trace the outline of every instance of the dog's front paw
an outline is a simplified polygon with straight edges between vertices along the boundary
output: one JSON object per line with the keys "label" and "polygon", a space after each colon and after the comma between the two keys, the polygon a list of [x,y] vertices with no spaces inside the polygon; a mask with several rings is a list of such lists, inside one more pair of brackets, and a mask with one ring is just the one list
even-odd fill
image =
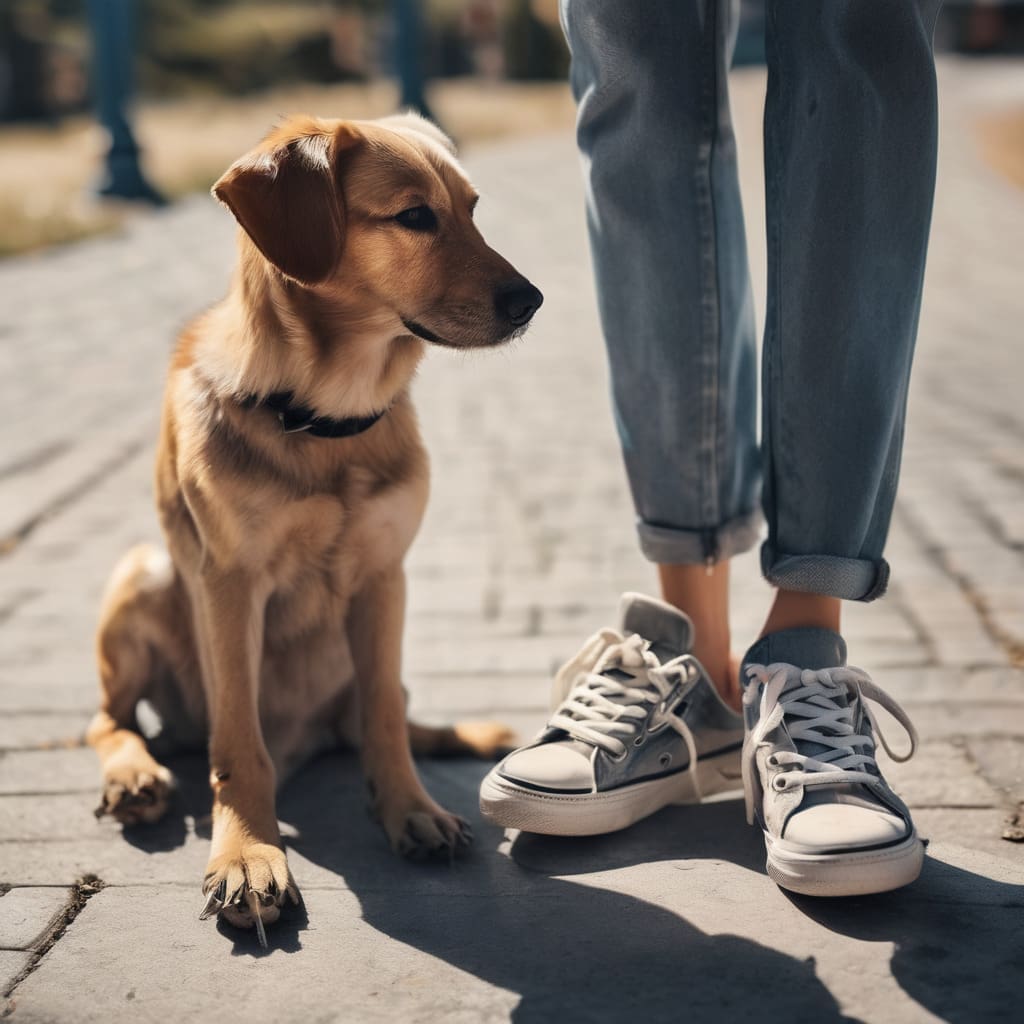
{"label": "dog's front paw", "polygon": [[201,920],[219,913],[228,923],[241,928],[256,928],[261,946],[267,947],[264,926],[277,920],[286,897],[298,905],[299,892],[290,872],[284,851],[272,844],[255,842],[242,845],[238,851],[214,856],[208,864],[203,886],[206,903],[200,915]]}
{"label": "dog's front paw", "polygon": [[420,861],[436,858],[451,858],[469,846],[472,840],[472,832],[468,822],[462,818],[446,811],[427,797],[423,797],[385,806],[378,805],[376,812],[386,832],[393,851],[404,858]]}
{"label": "dog's front paw", "polygon": [[144,765],[137,765],[131,762],[107,765],[104,775],[104,786],[100,803],[95,812],[97,819],[109,815],[126,825],[156,822],[166,813],[173,785],[173,777],[168,769],[153,761]]}

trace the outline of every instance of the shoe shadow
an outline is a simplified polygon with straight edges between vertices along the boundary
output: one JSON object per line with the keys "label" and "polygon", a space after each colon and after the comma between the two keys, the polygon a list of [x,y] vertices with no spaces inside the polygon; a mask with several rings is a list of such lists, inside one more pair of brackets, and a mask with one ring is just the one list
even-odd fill
{"label": "shoe shadow", "polygon": [[[1006,1021],[1024,993],[1024,942],[1020,938],[1021,912],[1024,908],[1024,886],[998,881],[928,856],[919,881],[901,890],[869,897],[822,899],[779,891],[805,916],[830,931],[867,942],[893,942],[892,975],[909,997],[949,1024],[976,1024],[980,1021]],[[728,861],[763,874],[764,852],[760,831],[746,826],[741,809],[731,802],[666,810],[620,834],[582,839],[561,839],[521,834],[512,845],[511,856],[524,868],[562,876],[611,869],[684,856],[712,860],[726,852]]]}
{"label": "shoe shadow", "polygon": [[427,762],[419,767],[430,792],[442,803],[469,818],[476,834],[475,851],[451,865],[412,865],[391,856],[379,828],[366,818],[362,780],[354,756],[330,755],[310,766],[286,787],[278,804],[281,817],[297,832],[288,847],[344,883],[360,902],[363,919],[380,933],[520,997],[511,1019],[521,1024],[557,1021],[670,1020],[738,1020],[750,1015],[763,1022],[779,1020],[847,1021],[831,994],[816,976],[814,960],[802,961],[737,935],[707,934],[680,915],[639,897],[601,887],[601,880],[581,884],[558,876],[680,857],[679,827],[686,824],[703,852],[728,850],[741,866],[761,871],[762,851],[729,822],[743,817],[734,804],[675,809],[617,836],[561,841],[521,835],[507,853],[504,832],[484,822],[476,810],[478,784],[488,767],[477,762]]}
{"label": "shoe shadow", "polygon": [[876,896],[842,899],[817,899],[787,893],[791,902],[807,916],[832,932],[864,941],[893,943],[892,974],[907,994],[938,1017],[953,1024],[975,1024],[980,1021],[1004,1021],[1012,1018],[1024,992],[1024,945],[1020,928],[1024,906],[1024,885],[1001,882],[958,867],[928,855],[919,881],[904,889]]}
{"label": "shoe shadow", "polygon": [[[827,1022],[846,1020],[813,965],[739,936],[708,934],[658,903],[570,879],[661,861],[723,861],[763,875],[764,847],[758,830],[747,827],[736,800],[667,809],[623,832],[581,839],[518,834],[511,843],[476,811],[478,785],[489,766],[474,761],[422,762],[419,771],[437,800],[470,819],[477,837],[474,851],[454,864],[409,865],[390,854],[380,828],[369,819],[358,758],[348,752],[322,756],[293,778],[279,795],[279,815],[286,824],[286,846],[350,888],[361,904],[364,920],[380,932],[521,996],[512,1018],[527,1024],[554,1019],[599,1021],[644,1014],[652,1020],[727,1019],[750,1012],[761,1021],[803,1019]],[[1024,887],[988,878],[928,855],[920,880],[905,889],[879,896],[828,900],[786,894],[794,907],[825,929],[860,941],[893,943],[892,974],[909,997],[949,1024],[1008,1020],[1024,989],[1024,945],[1019,936]],[[190,824],[198,836],[209,836],[210,800],[205,756],[181,753],[167,761],[179,782],[169,815],[158,824],[123,829],[124,840],[150,853],[183,844]],[[297,953],[308,920],[304,906],[286,908],[268,934],[270,949]],[[219,923],[218,930],[233,941],[233,955],[263,957],[254,932]],[[305,883],[301,866],[293,864],[300,887]]]}

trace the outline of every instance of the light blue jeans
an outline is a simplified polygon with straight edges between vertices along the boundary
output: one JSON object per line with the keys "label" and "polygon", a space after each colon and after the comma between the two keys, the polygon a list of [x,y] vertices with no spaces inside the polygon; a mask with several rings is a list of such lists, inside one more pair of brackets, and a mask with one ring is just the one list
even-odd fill
{"label": "light blue jeans", "polygon": [[768,249],[767,318],[762,371],[762,444],[756,438],[757,375],[754,319],[727,82],[735,29],[734,4],[725,0],[562,0],[562,18],[572,55],[571,83],[578,105],[578,142],[583,158],[589,228],[617,422],[646,557],[660,563],[693,563],[729,557],[753,546],[760,530],[759,496],[769,531],[761,552],[764,575],[776,587],[869,601],[884,592],[890,572],[882,554],[895,497],[934,186],[937,127],[932,35],[940,0],[767,0],[768,91],[764,122]]}

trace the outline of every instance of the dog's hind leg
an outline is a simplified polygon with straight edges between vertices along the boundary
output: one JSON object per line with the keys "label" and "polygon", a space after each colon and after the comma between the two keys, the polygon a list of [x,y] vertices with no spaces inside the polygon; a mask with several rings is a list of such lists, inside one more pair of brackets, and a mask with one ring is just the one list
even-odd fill
{"label": "dog's hind leg", "polygon": [[518,746],[516,734],[501,723],[481,721],[460,722],[450,726],[439,727],[425,726],[409,720],[408,729],[410,745],[414,755],[432,757],[474,757],[486,760],[497,760]]}
{"label": "dog's hind leg", "polygon": [[103,773],[103,792],[96,816],[111,815],[123,823],[154,822],[165,813],[173,780],[170,771],[154,759],[136,725],[136,707],[157,673],[168,669],[164,654],[169,626],[176,609],[176,584],[170,560],[161,549],[142,544],[130,550],[117,565],[104,597],[97,640],[97,649],[101,687],[101,706],[88,728],[87,739],[99,755]]}

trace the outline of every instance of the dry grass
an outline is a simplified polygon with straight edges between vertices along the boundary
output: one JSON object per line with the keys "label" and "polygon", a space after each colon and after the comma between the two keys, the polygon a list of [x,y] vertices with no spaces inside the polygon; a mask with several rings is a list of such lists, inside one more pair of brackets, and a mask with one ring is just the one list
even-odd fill
{"label": "dry grass", "polygon": [[[299,111],[333,117],[371,118],[393,112],[397,98],[394,86],[387,81],[362,85],[296,87],[244,99],[196,98],[163,104],[143,104],[136,113],[136,131],[144,153],[144,165],[152,182],[170,198],[207,188],[234,159],[255,144],[273,122],[283,114]],[[0,129],[0,256],[24,252],[111,229],[126,215],[125,210],[87,198],[100,170],[104,139],[90,118],[70,119],[58,128],[24,127]],[[570,129],[573,118],[572,100],[563,83],[519,84],[461,80],[435,83],[430,97],[441,122],[463,147],[493,139]]]}

